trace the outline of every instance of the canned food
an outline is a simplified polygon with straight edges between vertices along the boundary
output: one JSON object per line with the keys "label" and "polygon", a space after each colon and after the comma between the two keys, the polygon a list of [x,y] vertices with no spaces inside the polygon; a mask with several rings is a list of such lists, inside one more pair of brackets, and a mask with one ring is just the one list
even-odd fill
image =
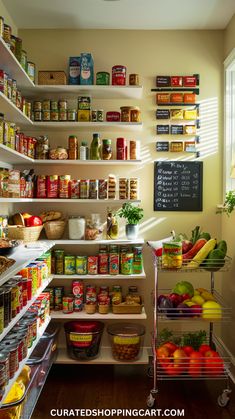
{"label": "canned food", "polygon": [[50,121],[51,119],[51,112],[49,111],[43,111],[42,113],[42,117],[43,121]]}
{"label": "canned food", "polygon": [[18,353],[18,345],[16,342],[12,341],[4,341],[3,344],[5,349],[9,354],[9,378],[12,379],[19,366]]}
{"label": "canned food", "polygon": [[4,38],[3,37],[4,31],[4,19],[1,15],[0,18],[0,37]]}
{"label": "canned food", "polygon": [[4,23],[3,30],[3,39],[7,44],[11,44],[11,40],[12,30],[11,26],[8,25]]}
{"label": "canned food", "polygon": [[46,99],[44,101],[43,99],[42,106],[42,110],[45,111],[50,111],[51,107],[50,109],[50,100]]}
{"label": "canned food", "polygon": [[59,111],[57,110],[51,110],[50,115],[50,120],[53,121],[58,121],[59,119]]}
{"label": "canned food", "polygon": [[180,242],[165,242],[167,243],[163,243],[162,256],[162,267],[165,268],[170,269],[181,268],[182,264],[182,243]]}
{"label": "canned food", "polygon": [[59,109],[60,110],[67,110],[67,100],[63,99],[60,99],[58,103]]}
{"label": "canned food", "polygon": [[67,275],[72,275],[76,273],[76,261],[75,256],[70,255],[66,255],[64,258],[64,274]]}
{"label": "canned food", "polygon": [[73,298],[71,297],[63,297],[63,303],[62,301],[63,307],[63,313],[67,314],[72,313],[73,313]]}
{"label": "canned food", "polygon": [[59,112],[59,120],[62,121],[67,121],[67,110],[65,109],[60,109]]}
{"label": "canned food", "polygon": [[29,77],[32,81],[34,84],[35,80],[35,64],[33,62],[27,61],[27,73]]}
{"label": "canned food", "polygon": [[104,120],[104,112],[101,108],[100,110],[97,110],[97,121],[99,122],[103,122]]}
{"label": "canned food", "polygon": [[64,273],[64,250],[58,249],[57,248],[54,252],[55,258],[55,273],[58,275],[63,275]]}
{"label": "canned food", "polygon": [[76,259],[76,274],[81,275],[86,275],[87,273],[87,256],[77,256]]}
{"label": "canned food", "polygon": [[27,52],[24,50],[22,50],[21,53],[20,63],[24,70],[26,71],[27,69]]}
{"label": "canned food", "polygon": [[21,58],[22,46],[22,39],[17,37],[16,36],[15,45],[15,55],[18,61],[20,62]]}
{"label": "canned food", "polygon": [[83,296],[84,290],[84,284],[82,280],[74,280],[72,283],[72,292],[74,296]]}
{"label": "canned food", "polygon": [[15,55],[16,53],[16,37],[13,35],[11,35],[11,37],[10,48],[13,54]]}
{"label": "canned food", "polygon": [[115,275],[119,274],[119,254],[117,253],[110,253],[109,256],[109,274],[111,275]]}
{"label": "canned food", "polygon": [[113,305],[117,305],[121,303],[122,301],[122,291],[121,286],[117,285],[115,285],[114,287],[113,285],[112,294],[112,303]]}
{"label": "canned food", "polygon": [[121,65],[116,65],[112,67],[112,85],[125,85],[126,83],[126,67]]}
{"label": "canned food", "polygon": [[36,121],[41,122],[42,120],[42,111],[34,111],[34,121]]}
{"label": "canned food", "polygon": [[89,199],[97,199],[98,195],[98,180],[94,179],[91,179],[89,182]]}
{"label": "canned food", "polygon": [[88,274],[91,275],[97,275],[98,273],[98,257],[96,256],[88,256]]}
{"label": "canned food", "polygon": [[0,292],[0,332],[1,334],[4,328],[4,290],[1,289]]}
{"label": "canned food", "polygon": [[87,285],[86,290],[85,300],[86,304],[95,304],[97,300],[96,287],[89,285]]}
{"label": "canned food", "polygon": [[76,121],[76,116],[77,114],[76,109],[68,109],[68,111],[67,115],[68,121]]}
{"label": "canned food", "polygon": [[131,122],[131,109],[133,109],[133,107],[129,106],[125,106],[120,108],[121,110],[121,121],[124,122]]}
{"label": "canned food", "polygon": [[109,72],[97,72],[96,75],[96,84],[99,85],[109,85],[110,81],[110,76]]}
{"label": "canned food", "polygon": [[28,157],[33,158],[34,160],[35,154],[35,148],[37,140],[36,139],[32,137],[28,137],[27,146],[27,153]]}
{"label": "canned food", "polygon": [[108,268],[108,262],[109,258],[108,253],[99,253],[98,258],[98,266],[99,274],[103,274],[106,275],[109,273]]}
{"label": "canned food", "polygon": [[131,122],[141,122],[141,113],[139,108],[137,107],[132,107],[130,113]]}
{"label": "canned food", "polygon": [[91,114],[91,118],[92,122],[96,122],[97,120],[97,110],[92,110]]}
{"label": "canned food", "polygon": [[83,296],[75,296],[74,299],[74,310],[75,312],[79,312],[82,311],[83,307]]}
{"label": "canned food", "polygon": [[57,111],[58,109],[58,101],[54,100],[52,101],[50,101],[50,109],[54,111]]}
{"label": "canned food", "polygon": [[71,194],[71,190],[70,185],[71,176],[69,175],[61,175],[63,176],[59,176],[59,198],[64,198],[66,199],[70,198]]}
{"label": "canned food", "polygon": [[54,309],[57,311],[62,309],[62,303],[63,301],[64,287],[62,286],[58,287],[55,287],[54,290]]}
{"label": "canned food", "polygon": [[99,179],[98,182],[98,198],[101,199],[107,199],[108,187],[107,180],[103,179]]}
{"label": "canned food", "polygon": [[57,198],[58,196],[58,176],[56,175],[50,175],[52,176],[47,176],[46,181],[47,179],[47,188],[46,186],[47,194],[47,198]]}
{"label": "canned food", "polygon": [[133,266],[133,273],[136,274],[141,274],[143,271],[143,262],[142,247],[136,246],[133,249],[134,253]]}
{"label": "canned food", "polygon": [[133,260],[134,256],[133,253],[124,253],[122,254],[121,255],[121,274],[126,275],[131,275],[133,272]]}
{"label": "canned food", "polygon": [[89,181],[84,179],[81,179],[80,182],[80,199],[88,199],[89,193],[88,187],[89,183]]}

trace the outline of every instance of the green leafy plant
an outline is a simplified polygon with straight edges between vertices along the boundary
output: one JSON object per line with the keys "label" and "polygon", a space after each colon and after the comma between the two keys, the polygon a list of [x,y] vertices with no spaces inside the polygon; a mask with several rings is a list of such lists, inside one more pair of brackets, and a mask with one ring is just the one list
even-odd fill
{"label": "green leafy plant", "polygon": [[231,190],[226,193],[225,200],[223,206],[224,207],[218,208],[217,213],[225,213],[229,216],[231,214],[235,207],[235,190]]}
{"label": "green leafy plant", "polygon": [[131,203],[127,202],[122,205],[122,209],[121,207],[116,213],[119,217],[124,218],[127,220],[127,224],[138,224],[143,217],[144,216],[143,211],[143,209]]}

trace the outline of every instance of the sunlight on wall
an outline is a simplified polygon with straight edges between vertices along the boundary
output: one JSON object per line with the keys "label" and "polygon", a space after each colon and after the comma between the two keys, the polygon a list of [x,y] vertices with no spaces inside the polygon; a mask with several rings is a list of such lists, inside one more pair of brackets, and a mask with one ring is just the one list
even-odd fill
{"label": "sunlight on wall", "polygon": [[200,101],[200,112],[199,116],[201,128],[197,130],[200,137],[200,142],[198,146],[198,150],[200,151],[200,157],[205,158],[218,153],[219,136],[218,127],[218,97],[213,97]]}

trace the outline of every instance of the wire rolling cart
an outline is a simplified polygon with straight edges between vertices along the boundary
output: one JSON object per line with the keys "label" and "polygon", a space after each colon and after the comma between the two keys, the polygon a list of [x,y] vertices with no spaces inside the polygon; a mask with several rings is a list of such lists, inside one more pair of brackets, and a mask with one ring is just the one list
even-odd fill
{"label": "wire rolling cart", "polygon": [[[231,320],[232,309],[227,307],[223,299],[215,289],[215,271],[224,272],[230,270],[232,259],[226,256],[224,266],[221,266],[221,260],[214,261],[214,270],[210,271],[202,264],[195,269],[189,269],[187,266],[189,261],[184,260],[181,269],[167,269],[162,267],[161,257],[156,256],[155,249],[148,243],[153,253],[154,263],[154,277],[153,310],[154,320],[153,324],[152,345],[153,360],[152,364],[149,368],[148,375],[153,377],[153,388],[151,389],[146,401],[148,407],[153,407],[158,393],[158,381],[163,380],[224,380],[226,385],[222,392],[217,398],[217,402],[220,407],[225,407],[229,403],[231,390],[229,384],[230,376],[231,358],[223,346],[222,342],[213,332],[214,322],[226,322]],[[165,367],[164,363],[157,359],[156,349],[158,344],[158,325],[159,321],[164,322],[172,321],[183,321],[189,324],[198,320],[208,325],[207,339],[207,343],[215,349],[219,354],[222,360],[222,365],[214,364],[214,372],[209,371],[207,367],[204,363],[204,358],[199,358],[190,375],[188,370],[189,362],[188,358],[178,358],[178,373],[169,375]],[[188,308],[184,308],[181,312],[175,308],[158,309],[158,295],[170,293],[170,290],[163,290],[159,289],[159,274],[162,272],[173,273],[178,275],[185,273],[197,273],[201,272],[210,274],[210,291],[221,307],[219,316],[215,319],[215,308],[208,308],[208,318],[202,318],[200,314],[196,315]],[[176,332],[176,336],[180,336],[183,332]],[[168,357],[168,362],[173,361],[173,358]]]}

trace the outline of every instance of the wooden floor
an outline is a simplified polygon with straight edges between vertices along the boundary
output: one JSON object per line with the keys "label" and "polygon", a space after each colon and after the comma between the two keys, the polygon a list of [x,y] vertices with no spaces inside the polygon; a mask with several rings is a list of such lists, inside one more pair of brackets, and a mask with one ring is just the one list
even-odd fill
{"label": "wooden floor", "polygon": [[[146,368],[143,366],[126,366],[76,365],[55,365],[52,368],[33,415],[33,419],[51,419],[50,409],[97,408],[146,409],[146,399],[152,386],[152,379],[148,378],[146,374]],[[160,383],[159,390],[155,407],[159,409],[185,409],[184,419],[235,419],[235,386],[231,386],[233,390],[230,402],[226,408],[220,408],[217,404],[217,398],[225,386],[225,381],[213,381],[173,381]]]}

